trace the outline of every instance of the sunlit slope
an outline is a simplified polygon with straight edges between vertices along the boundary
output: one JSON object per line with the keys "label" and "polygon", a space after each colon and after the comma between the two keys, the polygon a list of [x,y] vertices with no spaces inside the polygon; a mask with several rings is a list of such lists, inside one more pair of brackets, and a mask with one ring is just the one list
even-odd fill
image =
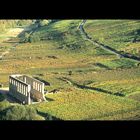
{"label": "sunlit slope", "polygon": [[86,31],[93,39],[98,40],[98,41],[110,46],[111,47],[118,50],[134,54],[140,56],[140,52],[139,54],[140,49],[139,44],[140,46],[140,21],[138,20],[87,20],[86,24],[85,25],[85,29]]}
{"label": "sunlit slope", "polygon": [[[92,71],[108,70],[120,68],[125,68],[138,67],[138,62],[124,58],[119,58],[115,55],[108,52],[94,45],[90,41],[84,40],[78,27],[82,20],[61,20],[56,22],[43,26],[37,29],[31,36],[39,36],[42,40],[38,42],[26,43],[22,43],[18,45],[15,49],[11,50],[9,54],[5,56],[3,60],[0,61],[0,73],[14,73],[23,73],[36,74],[40,74],[48,72],[54,72],[63,73],[67,74],[69,70],[71,70],[77,73],[81,71],[83,72]],[[137,28],[138,30],[139,21],[123,20],[87,20],[85,26],[85,30],[94,38],[100,39],[105,36],[106,39],[104,39],[107,43],[111,41],[113,46],[116,42],[114,40],[116,37],[110,36],[107,40],[106,36],[112,33],[115,35],[116,32],[119,31],[120,35],[116,38],[123,38],[123,30],[119,30],[117,26],[121,26],[123,29],[128,26],[125,30],[127,33],[131,29],[131,30]],[[138,46],[138,41],[134,43],[130,43]],[[49,56],[56,56],[55,60]],[[116,46],[115,49],[119,49]],[[103,42],[102,39],[99,41]],[[130,29],[128,28],[131,25]],[[130,46],[126,47],[129,48]],[[132,48],[135,49],[135,47]],[[121,45],[121,40],[120,43]]]}
{"label": "sunlit slope", "polygon": [[[132,100],[127,100],[129,99],[122,98],[115,96],[103,94],[100,94],[96,92],[92,92],[84,90],[79,90],[73,89],[72,91],[61,93],[54,95],[48,95],[47,98],[50,101],[47,103],[41,103],[36,105],[32,105],[38,110],[41,112],[48,113],[59,118],[63,120],[97,120],[102,118],[103,117],[114,116],[118,114],[128,113],[129,112],[133,110],[138,110],[138,109],[140,105],[139,103]],[[128,116],[125,116],[125,114],[123,119]],[[134,115],[130,115],[131,117]]]}
{"label": "sunlit slope", "polygon": [[80,24],[81,20],[62,20],[55,22],[39,28],[32,34],[31,38],[35,36],[37,36],[43,41],[49,40],[50,41],[57,42],[58,45],[57,49],[66,49],[68,51],[73,51],[71,52],[77,51],[75,52],[80,52],[84,50],[84,51],[89,49],[90,45],[91,44],[87,41],[83,40],[83,39],[78,28],[79,24]]}

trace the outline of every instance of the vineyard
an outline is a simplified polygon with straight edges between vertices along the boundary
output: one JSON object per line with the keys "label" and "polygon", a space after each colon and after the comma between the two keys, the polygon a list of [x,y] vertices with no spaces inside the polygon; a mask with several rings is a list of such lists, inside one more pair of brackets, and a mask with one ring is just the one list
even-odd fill
{"label": "vineyard", "polygon": [[[109,116],[113,116],[121,113],[122,115],[131,111],[136,110],[136,111],[139,109],[140,105],[139,103],[132,100],[130,100],[111,95],[107,95],[100,93],[87,91],[85,90],[71,89],[73,90],[68,92],[62,93],[57,94],[59,95],[47,95],[47,98],[52,100],[47,103],[41,103],[36,105],[35,107],[41,112],[43,112],[51,114],[54,116],[63,120],[97,120],[103,118],[101,117]],[[125,116],[125,114],[123,119],[128,116]],[[130,115],[131,117],[133,116],[131,115]]]}
{"label": "vineyard", "polygon": [[139,30],[140,24],[139,20],[99,20],[95,20],[93,25],[93,21],[88,20],[86,24],[85,23],[85,28],[86,32],[96,40],[106,45],[110,46],[115,49],[122,52],[123,53],[127,53],[139,56],[139,43],[140,39],[139,34]]}
{"label": "vineyard", "polygon": [[[49,114],[62,120],[119,120],[126,119],[131,120],[140,118],[140,113],[139,109],[140,105],[140,63],[136,61],[127,58],[123,58],[116,55],[93,44],[89,41],[84,39],[79,28],[79,26],[83,20],[57,20],[40,26],[30,33],[29,30],[20,36],[16,36],[23,31],[24,27],[18,28],[19,25],[8,28],[0,34],[0,55],[9,49],[9,53],[5,54],[0,61],[0,82],[4,87],[8,87],[8,75],[16,73],[26,74],[40,79],[51,84],[44,87],[50,94],[45,95],[48,102],[44,102],[30,105],[46,119]],[[108,46],[123,54],[130,54],[139,57],[140,44],[139,43],[139,32],[140,24],[139,20],[87,20],[84,26],[86,32],[93,40]],[[16,42],[4,42],[8,37],[12,38]],[[25,38],[26,38],[26,42],[19,42]],[[58,93],[51,93],[56,90]],[[26,24],[32,23],[30,20]],[[17,43],[18,43],[16,47],[12,47]]]}

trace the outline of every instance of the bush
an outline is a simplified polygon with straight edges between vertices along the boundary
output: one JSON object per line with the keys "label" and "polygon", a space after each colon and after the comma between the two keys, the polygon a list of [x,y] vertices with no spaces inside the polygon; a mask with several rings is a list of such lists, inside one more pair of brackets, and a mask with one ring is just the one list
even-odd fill
{"label": "bush", "polygon": [[39,42],[40,41],[40,37],[36,35],[34,35],[30,37],[28,41],[31,43],[34,42]]}
{"label": "bush", "polygon": [[10,103],[7,101],[4,101],[0,102],[0,112],[8,108],[9,106],[10,108]]}
{"label": "bush", "polygon": [[126,96],[122,93],[116,92],[118,93],[114,93],[114,95],[123,97]]}
{"label": "bush", "polygon": [[4,100],[5,98],[3,94],[0,94],[0,102]]}
{"label": "bush", "polygon": [[7,101],[3,101],[1,102],[0,103],[0,120],[45,120],[44,117],[43,117],[39,115],[38,114],[37,112],[33,107],[25,105],[26,106],[22,105],[12,105]]}
{"label": "bush", "polygon": [[8,109],[3,117],[3,120],[24,120],[24,118],[26,114],[26,110],[24,106],[16,105],[18,106],[14,106]]}
{"label": "bush", "polygon": [[5,110],[1,111],[1,116],[0,118],[3,120],[44,120],[44,118],[38,115],[35,109],[31,107],[27,106],[20,105],[17,105],[13,106],[8,107],[10,108],[5,108]]}
{"label": "bush", "polygon": [[24,40],[25,44],[27,42],[29,42],[29,37],[30,37],[29,33],[26,32],[24,35]]}
{"label": "bush", "polygon": [[26,106],[25,109],[26,107],[26,114],[24,118],[26,120],[33,120],[37,117],[35,116],[38,116],[36,110],[34,108]]}
{"label": "bush", "polygon": [[44,26],[49,24],[50,21],[48,20],[41,20],[40,22],[40,26]]}

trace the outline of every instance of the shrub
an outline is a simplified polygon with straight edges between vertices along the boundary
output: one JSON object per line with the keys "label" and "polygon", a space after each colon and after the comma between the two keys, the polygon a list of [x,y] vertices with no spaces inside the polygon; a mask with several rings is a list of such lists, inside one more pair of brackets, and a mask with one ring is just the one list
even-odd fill
{"label": "shrub", "polygon": [[4,100],[5,98],[3,94],[0,94],[0,102]]}
{"label": "shrub", "polygon": [[41,20],[39,24],[39,26],[44,26],[48,24],[49,24],[50,21],[48,20]]}
{"label": "shrub", "polygon": [[26,32],[24,36],[24,42],[28,42],[29,41],[29,37],[30,35]]}
{"label": "shrub", "polygon": [[2,111],[1,112],[1,120],[44,120],[44,118],[38,115],[35,109],[31,107],[27,106],[20,105],[17,105],[13,106],[8,107],[10,108],[6,108]]}
{"label": "shrub", "polygon": [[3,120],[24,120],[24,118],[26,115],[26,110],[24,106],[16,105],[18,106],[14,106],[8,109],[3,117]]}
{"label": "shrub", "polygon": [[68,75],[72,76],[70,75],[72,75],[72,71],[68,71]]}
{"label": "shrub", "polygon": [[7,101],[3,101],[1,102],[0,103],[0,112],[6,109],[10,106],[10,103]]}
{"label": "shrub", "polygon": [[31,43],[34,42],[39,42],[40,41],[40,37],[38,35],[34,35],[30,37],[28,41]]}
{"label": "shrub", "polygon": [[114,95],[119,96],[125,97],[123,96],[126,96],[122,93],[116,92],[118,93],[114,93]]}
{"label": "shrub", "polygon": [[35,119],[40,118],[39,114],[38,116],[36,111],[33,107],[25,106],[26,111],[25,115],[23,119],[28,120],[37,120]]}

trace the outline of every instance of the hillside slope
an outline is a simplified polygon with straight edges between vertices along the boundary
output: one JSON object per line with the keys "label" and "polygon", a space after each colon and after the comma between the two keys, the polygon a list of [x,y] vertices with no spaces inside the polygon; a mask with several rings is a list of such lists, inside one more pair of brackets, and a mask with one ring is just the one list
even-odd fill
{"label": "hillside slope", "polygon": [[[139,61],[136,61],[122,57],[108,51],[85,39],[79,29],[79,26],[82,22],[82,20],[58,20],[39,26],[37,26],[21,36],[26,38],[26,42],[19,42],[16,48],[12,49],[9,54],[4,56],[2,60],[0,60],[0,83],[4,84],[4,86],[8,86],[8,75],[15,73],[24,73],[48,82],[50,83],[50,86],[45,86],[45,89],[51,94],[46,94],[46,99],[49,101],[31,106],[35,108],[44,115],[48,113],[59,118],[69,120],[74,119],[80,120],[111,119],[119,119],[136,118],[134,117],[140,118],[139,110],[140,102],[139,104],[140,96],[140,72]],[[108,46],[122,53],[129,53],[139,57],[139,35],[138,29],[139,31],[140,21],[120,20],[87,20],[84,26],[86,32],[93,40]],[[52,91],[58,91],[55,95]]]}

